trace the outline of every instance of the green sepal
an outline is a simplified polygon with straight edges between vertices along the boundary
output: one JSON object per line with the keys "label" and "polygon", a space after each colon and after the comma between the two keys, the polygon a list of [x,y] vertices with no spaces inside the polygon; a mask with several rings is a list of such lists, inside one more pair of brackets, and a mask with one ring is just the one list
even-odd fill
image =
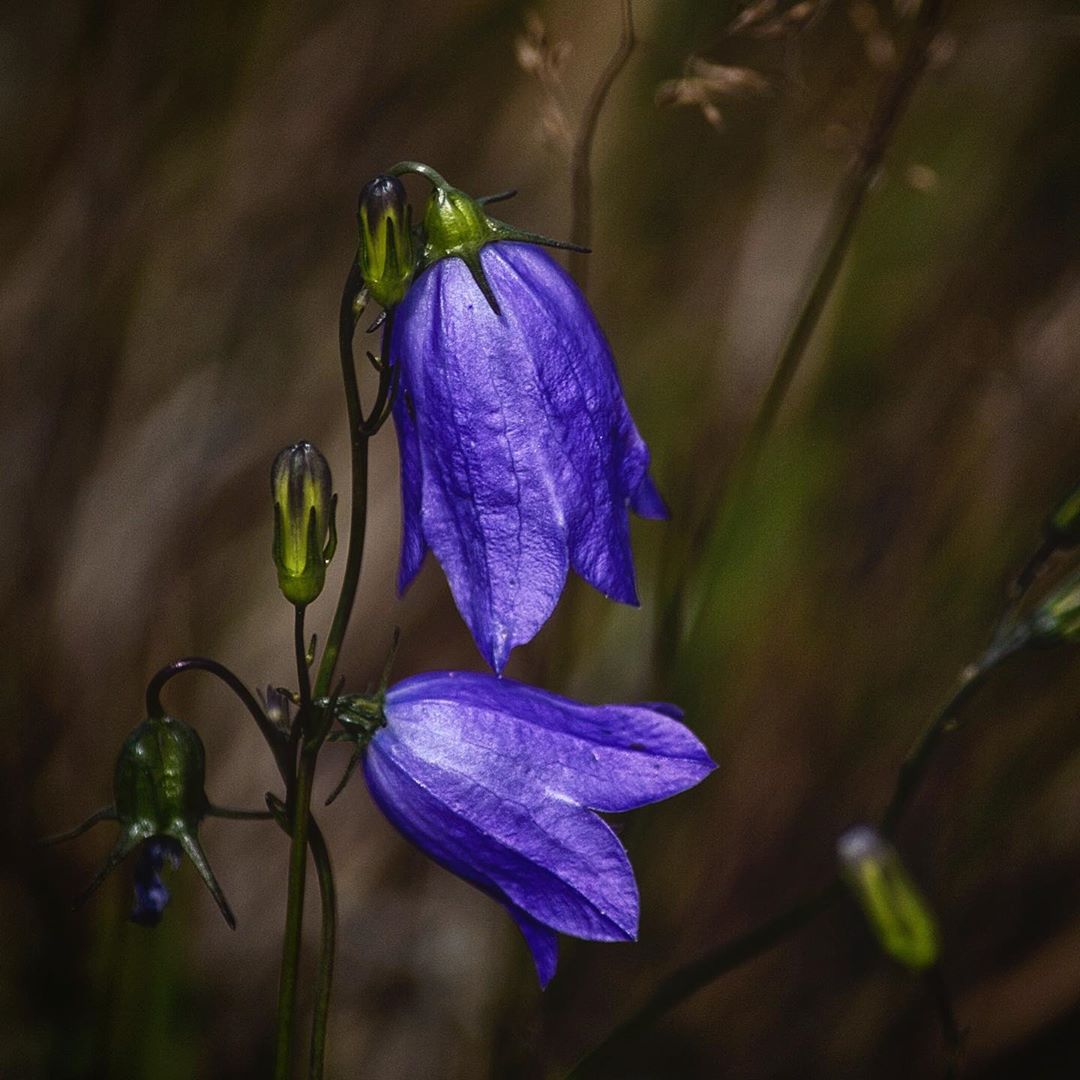
{"label": "green sepal", "polygon": [[480,199],[474,198],[448,184],[442,176],[427,166],[416,162],[401,162],[388,171],[392,175],[412,172],[422,175],[432,183],[434,189],[426,207],[424,218],[424,243],[416,270],[418,274],[443,258],[461,257],[495,315],[500,316],[500,307],[481,266],[480,251],[485,245],[498,241],[520,242],[582,252],[589,250],[573,243],[560,241],[535,233],[520,229],[487,215],[483,208],[483,204],[508,197],[507,193]]}

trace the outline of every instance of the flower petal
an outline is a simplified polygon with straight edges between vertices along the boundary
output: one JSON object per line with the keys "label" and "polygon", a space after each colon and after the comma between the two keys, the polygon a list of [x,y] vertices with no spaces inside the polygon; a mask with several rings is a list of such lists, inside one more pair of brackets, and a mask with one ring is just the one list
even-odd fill
{"label": "flower petal", "polygon": [[637,604],[627,507],[650,517],[666,516],[666,509],[648,475],[649,454],[625,404],[609,346],[578,287],[544,251],[531,245],[496,241],[483,248],[479,258],[502,313],[495,315],[461,259],[443,258],[419,276],[397,312],[391,356],[401,365],[401,392],[394,412],[402,447],[403,499],[415,508],[418,489],[422,536],[409,531],[415,512],[407,507],[400,582],[406,586],[428,543],[442,563],[457,605],[489,663],[500,672],[512,648],[531,639],[553,611],[570,567],[609,598]]}
{"label": "flower petal", "polygon": [[590,940],[627,940],[636,937],[638,914],[637,888],[625,851],[608,826],[594,815],[534,787],[525,787],[514,800],[487,783],[490,777],[479,778],[422,759],[394,734],[392,720],[373,737],[364,759],[365,774],[373,797],[393,824],[432,858],[509,906],[517,908],[547,927]]}
{"label": "flower petal", "polygon": [[393,686],[386,699],[387,716],[397,739],[407,745],[415,755],[477,777],[508,797],[532,788],[601,812],[627,811],[675,794],[699,783],[716,766],[701,743],[667,705],[588,705],[507,679],[472,673],[442,672],[413,677]]}
{"label": "flower petal", "polygon": [[403,387],[396,396],[393,408],[399,451],[402,493],[402,517],[403,535],[397,584],[399,595],[404,592],[419,570],[428,549],[423,533],[422,514],[422,471],[420,453],[412,402]]}
{"label": "flower petal", "polygon": [[530,430],[537,422],[536,390],[522,372],[522,342],[507,336],[504,323],[490,310],[462,261],[448,258],[428,270],[410,290],[397,324],[403,327],[395,354],[401,358],[403,387],[414,403],[421,460],[423,534],[442,564],[458,606],[490,665],[500,671],[513,647],[531,639],[550,614],[562,590],[569,563],[565,528],[555,495],[556,481]]}
{"label": "flower petal", "polygon": [[558,956],[558,937],[555,931],[538,922],[526,913],[512,906],[507,905],[508,910],[524,937],[532,955],[541,987],[546,988],[556,971]]}

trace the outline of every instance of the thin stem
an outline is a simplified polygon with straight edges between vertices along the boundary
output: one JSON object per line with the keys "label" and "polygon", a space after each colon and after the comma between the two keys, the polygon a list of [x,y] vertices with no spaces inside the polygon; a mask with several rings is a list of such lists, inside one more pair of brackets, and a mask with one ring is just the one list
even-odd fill
{"label": "thin stem", "polygon": [[207,812],[207,816],[233,820],[265,820],[275,818],[269,810],[250,810],[221,807],[212,805]]}
{"label": "thin stem", "polygon": [[[590,247],[592,225],[592,182],[590,165],[591,153],[601,111],[614,82],[630,57],[635,45],[635,38],[631,0],[621,0],[622,23],[619,43],[596,82],[585,108],[571,154],[571,194],[572,212],[571,239],[583,248]],[[587,260],[584,252],[572,252],[569,258],[569,271],[584,292],[587,285]]]}
{"label": "thin stem", "polygon": [[293,1046],[296,1024],[296,1007],[310,819],[310,802],[317,753],[310,753],[306,749],[301,753],[294,786],[290,784],[291,808],[288,819],[291,837],[286,916],[278,999],[275,1080],[288,1080],[292,1072]]}
{"label": "thin stem", "polygon": [[253,718],[273,754],[280,773],[287,785],[292,774],[292,765],[285,736],[274,726],[256,698],[240,679],[229,669],[219,662],[204,657],[188,657],[177,660],[161,669],[152,678],[146,688],[146,708],[149,716],[163,716],[165,712],[160,699],[161,691],[170,680],[185,671],[198,670],[209,673],[227,685],[240,700]]}
{"label": "thin stem", "polygon": [[827,888],[791,906],[778,915],[741,936],[714,948],[692,963],[680,969],[663,981],[642,1006],[619,1024],[602,1042],[580,1059],[567,1075],[567,1080],[585,1076],[592,1068],[608,1059],[619,1043],[639,1030],[653,1023],[675,1006],[717,978],[770,949],[810,922],[840,895],[839,882],[833,881]]}
{"label": "thin stem", "polygon": [[321,1080],[324,1068],[325,1048],[335,957],[337,908],[336,891],[329,852],[321,831],[312,817],[310,828],[310,847],[319,883],[322,915],[320,949],[317,972],[310,1052],[309,1080]]}
{"label": "thin stem", "polygon": [[109,806],[97,810],[81,823],[70,830],[41,839],[36,843],[40,846],[53,846],[79,837],[102,821],[118,819],[115,807]]}
{"label": "thin stem", "polygon": [[[690,541],[691,547],[701,544],[720,520],[719,534],[723,537],[735,526],[729,511],[741,504],[755,477],[759,459],[837,281],[868,194],[878,174],[889,145],[929,59],[930,47],[942,20],[946,0],[922,0],[906,52],[893,78],[883,87],[874,108],[869,127],[833,203],[824,231],[814,272],[791,327],[781,347],[769,383],[733,467],[729,484],[713,494]],[[673,579],[664,590],[669,599],[659,623],[662,629],[658,648],[667,656],[681,635],[683,603],[690,592],[683,578],[694,562],[690,557],[671,561]]]}
{"label": "thin stem", "polygon": [[942,739],[956,724],[959,713],[992,672],[1007,658],[1027,644],[1027,632],[1022,628],[1014,628],[1003,635],[1000,625],[994,632],[992,644],[978,661],[964,669],[953,694],[933,717],[918,738],[900,767],[893,793],[882,817],[880,831],[889,839],[894,836],[905,812],[924,779],[936,751]]}
{"label": "thin stem", "polygon": [[870,187],[877,177],[888,146],[929,58],[929,49],[943,14],[944,0],[923,0],[909,44],[899,68],[878,99],[869,128],[849,173],[835,200],[825,232],[820,264],[778,358],[774,372],[748,436],[745,452],[748,462],[752,463],[771,430],[837,279]]}
{"label": "thin stem", "polygon": [[298,680],[298,686],[301,703],[301,715],[310,705],[312,696],[309,665],[307,657],[307,644],[304,627],[305,617],[305,606],[299,605],[294,608],[294,646]]}
{"label": "thin stem", "polygon": [[[355,258],[351,264],[343,291],[339,313],[339,352],[346,400],[351,447],[352,495],[348,549],[341,590],[329,633],[326,640],[314,690],[314,697],[325,697],[329,691],[343,640],[351,614],[359,581],[366,531],[368,449],[369,436],[364,431],[364,419],[353,355],[352,340],[359,314],[354,306],[363,289],[363,278]],[[383,365],[387,367],[388,332],[393,318],[388,315],[383,328]]]}
{"label": "thin stem", "polygon": [[[621,1023],[571,1070],[569,1077],[585,1076],[585,1069],[608,1057],[617,1044],[658,1019],[674,1007],[716,979],[767,951],[787,937],[801,929],[842,893],[842,883],[835,877],[826,889],[797,902],[779,915],[744,934],[715,948],[669,976],[637,1010]],[[999,625],[995,630],[992,644],[978,661],[965,669],[953,694],[929,721],[900,767],[895,787],[881,820],[880,831],[887,836],[894,836],[904,813],[922,784],[942,737],[956,726],[959,713],[994,669],[1026,645],[1027,636],[1022,627],[1013,627],[1004,635]]]}

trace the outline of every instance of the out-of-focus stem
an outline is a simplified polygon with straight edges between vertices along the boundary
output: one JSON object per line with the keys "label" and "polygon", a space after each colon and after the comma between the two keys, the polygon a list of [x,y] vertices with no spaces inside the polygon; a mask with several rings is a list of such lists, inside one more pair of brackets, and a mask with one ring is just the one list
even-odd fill
{"label": "out-of-focus stem", "polygon": [[[842,885],[837,877],[824,889],[797,902],[778,915],[738,937],[715,948],[667,977],[642,1005],[624,1020],[571,1070],[567,1079],[584,1077],[590,1068],[609,1058],[619,1044],[716,979],[767,951],[798,931],[841,895]],[[965,669],[953,694],[929,721],[900,767],[894,789],[881,820],[880,831],[887,836],[894,835],[903,815],[924,780],[943,736],[955,726],[960,712],[993,671],[1028,642],[1024,629],[1015,626],[1003,632],[1000,626],[995,631],[992,644],[978,661]]]}
{"label": "out-of-focus stem", "polygon": [[[621,0],[622,25],[619,43],[597,80],[585,108],[571,153],[571,195],[572,213],[571,238],[575,244],[585,248],[590,246],[592,226],[592,183],[590,163],[592,149],[601,111],[615,80],[631,55],[636,41],[633,22],[631,0]],[[569,271],[584,292],[587,286],[588,264],[586,253],[572,251],[569,256]]]}

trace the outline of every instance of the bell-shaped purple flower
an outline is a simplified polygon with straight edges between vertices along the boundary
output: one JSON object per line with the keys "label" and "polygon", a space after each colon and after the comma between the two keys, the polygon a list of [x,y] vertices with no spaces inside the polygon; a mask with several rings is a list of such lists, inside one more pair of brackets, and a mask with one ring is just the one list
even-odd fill
{"label": "bell-shaped purple flower", "polygon": [[627,508],[646,518],[667,517],[666,509],[649,476],[649,452],[629,413],[605,336],[576,284],[546,252],[528,243],[493,240],[468,257],[441,257],[420,274],[396,312],[391,357],[400,367],[400,387],[394,410],[401,458],[404,530],[398,585],[404,592],[431,547],[443,567],[457,605],[488,663],[500,672],[512,648],[531,640],[552,612],[571,568],[607,597],[637,605]]}
{"label": "bell-shaped purple flower", "polygon": [[700,742],[678,719],[678,709],[658,704],[591,706],[492,675],[443,671],[410,678],[389,689],[384,700],[385,725],[375,730],[362,757],[370,793],[391,822],[430,857],[502,903],[519,926],[533,955],[541,983],[545,986],[556,970],[558,932],[590,940],[634,940],[637,934],[639,907],[637,887],[625,850],[609,826],[594,812],[623,812],[667,797],[694,786],[716,767]]}

